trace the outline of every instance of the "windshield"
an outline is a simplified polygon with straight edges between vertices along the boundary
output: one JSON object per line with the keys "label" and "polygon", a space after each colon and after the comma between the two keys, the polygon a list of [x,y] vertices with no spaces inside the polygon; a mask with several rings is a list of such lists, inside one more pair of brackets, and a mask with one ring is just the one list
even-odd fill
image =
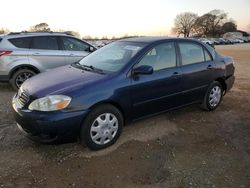
{"label": "windshield", "polygon": [[103,72],[110,73],[116,72],[120,70],[130,61],[132,57],[134,57],[137,52],[145,46],[146,45],[142,43],[126,42],[114,42],[110,44],[99,49],[93,53],[84,58],[79,62],[81,65],[90,66],[103,71]]}

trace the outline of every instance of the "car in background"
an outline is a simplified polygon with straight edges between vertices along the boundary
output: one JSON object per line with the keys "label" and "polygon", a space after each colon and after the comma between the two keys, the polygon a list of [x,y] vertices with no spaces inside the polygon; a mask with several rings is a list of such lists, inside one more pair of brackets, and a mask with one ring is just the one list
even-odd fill
{"label": "car in background", "polygon": [[233,41],[227,38],[223,39],[225,40],[227,44],[235,44],[232,42]]}
{"label": "car in background", "polygon": [[242,39],[237,38],[235,39],[236,43],[244,43],[244,40]]}
{"label": "car in background", "polygon": [[220,44],[224,45],[229,44],[228,41],[223,38],[218,38],[218,39],[220,42]]}
{"label": "car in background", "polygon": [[30,139],[44,143],[50,143],[70,135],[79,137],[83,144],[94,150],[102,149],[114,144],[121,134],[123,126],[129,122],[171,110],[198,103],[206,110],[211,111],[216,109],[220,104],[224,95],[234,84],[234,62],[232,58],[220,55],[210,46],[196,40],[181,38],[151,37],[142,37],[121,40],[104,46],[76,63],[58,68],[38,75],[26,81],[12,100],[13,113],[18,126]]}
{"label": "car in background", "polygon": [[198,40],[202,42],[211,46],[215,45],[214,44],[214,41],[210,40],[207,38],[199,38]]}
{"label": "car in background", "polygon": [[10,81],[13,88],[17,90],[23,83],[25,81],[36,74],[47,71],[54,68],[79,61],[90,53],[97,49],[88,43],[66,33],[48,32],[21,32],[19,33],[10,33],[6,35],[0,35],[0,81]]}

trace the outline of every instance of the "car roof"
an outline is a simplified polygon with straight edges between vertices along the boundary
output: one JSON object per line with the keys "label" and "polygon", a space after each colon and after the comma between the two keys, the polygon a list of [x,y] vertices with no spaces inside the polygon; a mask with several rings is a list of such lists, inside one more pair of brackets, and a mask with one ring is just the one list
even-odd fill
{"label": "car roof", "polygon": [[48,35],[55,36],[66,36],[73,37],[77,38],[76,37],[68,33],[60,32],[12,32],[7,34],[6,34],[2,37],[11,38],[27,37],[34,36],[50,36]]}
{"label": "car roof", "polygon": [[153,36],[149,36],[147,37],[140,37],[128,38],[120,40],[118,41],[131,42],[136,42],[147,43],[151,43],[163,41],[169,40],[168,41],[182,40],[197,41],[196,39],[190,38],[186,38],[170,37],[163,37]]}

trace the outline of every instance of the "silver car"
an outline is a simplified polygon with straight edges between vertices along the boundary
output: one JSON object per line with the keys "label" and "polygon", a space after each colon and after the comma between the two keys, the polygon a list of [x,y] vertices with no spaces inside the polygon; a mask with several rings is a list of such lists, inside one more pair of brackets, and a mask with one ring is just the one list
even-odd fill
{"label": "silver car", "polygon": [[97,49],[94,46],[71,35],[65,33],[45,32],[21,32],[19,33],[12,33],[5,35],[0,35],[0,81],[10,81],[14,89],[18,89],[24,81],[38,73],[42,72],[61,66],[73,63],[78,61]]}

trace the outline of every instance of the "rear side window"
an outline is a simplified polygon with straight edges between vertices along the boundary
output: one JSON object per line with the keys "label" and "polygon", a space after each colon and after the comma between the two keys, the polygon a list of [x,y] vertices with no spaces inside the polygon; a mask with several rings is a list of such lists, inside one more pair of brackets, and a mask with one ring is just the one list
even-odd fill
{"label": "rear side window", "polygon": [[59,50],[57,38],[56,36],[42,36],[38,37],[33,37],[33,39],[31,47],[32,49],[36,49],[53,50]]}
{"label": "rear side window", "polygon": [[30,37],[23,37],[21,38],[17,38],[9,39],[9,40],[15,47],[22,48],[28,48],[30,47],[30,43],[31,39]]}
{"label": "rear side window", "polygon": [[204,51],[203,47],[197,44],[188,42],[183,42],[179,43],[180,52],[182,60],[182,65],[186,65],[195,63],[202,62],[206,61],[204,53]]}
{"label": "rear side window", "polygon": [[89,51],[90,46],[79,40],[73,38],[67,37],[62,37],[62,39],[63,45],[65,50],[70,51]]}
{"label": "rear side window", "polygon": [[2,40],[2,38],[0,38],[0,43]]}

